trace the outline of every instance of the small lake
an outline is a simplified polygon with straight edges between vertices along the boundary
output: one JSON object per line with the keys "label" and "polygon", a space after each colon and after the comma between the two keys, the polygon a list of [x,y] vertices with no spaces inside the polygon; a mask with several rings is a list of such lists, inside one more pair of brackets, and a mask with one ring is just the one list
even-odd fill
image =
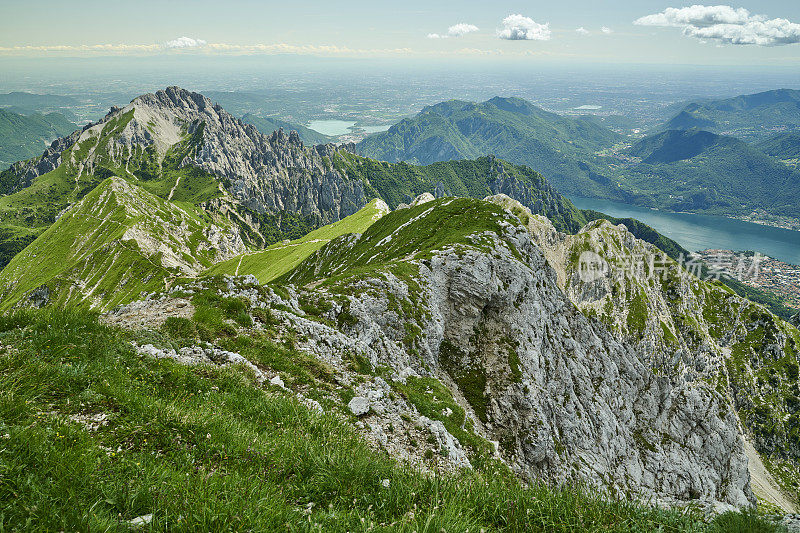
{"label": "small lake", "polygon": [[649,225],[664,235],[674,240],[690,251],[711,249],[754,250],[791,264],[800,265],[800,232],[756,224],[718,216],[665,212],[606,200],[575,197],[570,199],[578,208],[596,210],[618,218],[635,218]]}
{"label": "small lake", "polygon": [[307,127],[322,134],[330,136],[340,136],[351,132],[350,130],[356,123],[351,121],[333,120],[314,120],[309,122]]}

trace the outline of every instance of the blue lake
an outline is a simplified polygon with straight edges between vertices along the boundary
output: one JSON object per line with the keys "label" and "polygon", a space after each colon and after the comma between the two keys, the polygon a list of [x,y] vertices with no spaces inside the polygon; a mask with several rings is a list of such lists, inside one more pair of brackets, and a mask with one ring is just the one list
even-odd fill
{"label": "blue lake", "polygon": [[350,128],[355,125],[355,122],[338,120],[313,120],[308,123],[307,127],[322,134],[330,136],[336,136],[343,135],[350,132]]}
{"label": "blue lake", "polygon": [[800,232],[756,224],[718,216],[664,212],[606,200],[575,197],[570,199],[578,208],[596,210],[615,217],[626,218],[635,218],[649,225],[664,235],[674,240],[690,251],[709,249],[754,250],[791,264],[800,265]]}

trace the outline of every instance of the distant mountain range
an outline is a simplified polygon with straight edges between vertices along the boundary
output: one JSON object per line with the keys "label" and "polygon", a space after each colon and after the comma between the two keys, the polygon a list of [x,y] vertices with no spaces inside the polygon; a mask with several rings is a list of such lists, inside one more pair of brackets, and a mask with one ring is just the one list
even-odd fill
{"label": "distant mountain range", "polygon": [[0,170],[17,161],[40,155],[51,142],[58,137],[67,135],[78,127],[61,114],[56,113],[24,115],[0,108]]}
{"label": "distant mountain range", "polygon": [[667,124],[669,129],[647,136],[626,147],[626,138],[613,132],[592,117],[572,118],[555,115],[517,98],[495,98],[483,103],[451,101],[424,108],[417,116],[401,121],[386,132],[368,137],[357,145],[357,152],[380,160],[424,163],[494,154],[515,163],[528,165],[541,172],[561,191],[569,195],[605,198],[663,209],[735,216],[744,216],[762,210],[773,216],[800,217],[800,180],[793,164],[786,165],[798,153],[797,137],[787,134],[757,145],[701,128],[721,129],[736,116],[739,124],[754,124],[768,114],[772,119],[764,128],[792,127],[798,91],[782,90],[723,101],[689,105]]}
{"label": "distant mountain range", "polygon": [[17,112],[21,112],[25,114],[34,113],[43,113],[57,111],[63,112],[67,108],[78,106],[81,103],[75,98],[67,96],[48,94],[36,94],[20,91],[0,94],[0,108],[14,108]]}
{"label": "distant mountain range", "polygon": [[[689,105],[668,122],[671,129],[656,132],[630,144],[630,139],[611,130],[594,117],[562,117],[520,99],[495,97],[481,104],[454,100],[426,107],[416,116],[397,123],[387,131],[367,137],[354,148],[356,152],[368,158],[353,166],[349,149],[339,150],[350,168],[337,170],[358,176],[372,187],[383,180],[394,183],[379,193],[392,206],[441,184],[440,191],[478,196],[486,192],[485,182],[457,183],[448,178],[453,171],[431,166],[420,178],[417,166],[380,167],[373,160],[421,165],[482,158],[489,155],[540,171],[556,189],[569,195],[604,198],[657,208],[744,217],[759,211],[773,217],[800,217],[797,157],[800,152],[797,132],[783,132],[750,144],[744,140],[712,131],[736,119],[741,126],[771,116],[766,128],[791,128],[799,91],[782,90]],[[74,129],[71,124],[56,123],[54,115],[24,117],[4,110],[4,116],[36,123],[39,129],[7,128],[12,134],[6,145],[25,146],[27,151],[18,150],[8,159],[22,159],[40,153],[45,141]],[[266,133],[279,129],[297,132],[292,140],[313,146],[330,142],[330,137],[281,119],[244,114],[242,121]],[[54,96],[15,94],[5,95],[7,101],[33,105],[65,103]],[[8,173],[0,178],[0,188],[8,193],[19,188],[19,175],[32,172],[18,169],[10,179]],[[52,171],[45,157],[41,171]],[[293,222],[307,229],[310,220]],[[311,208],[309,216],[321,215]]]}
{"label": "distant mountain range", "polygon": [[384,132],[368,137],[357,145],[357,152],[368,157],[391,162],[404,161],[421,164],[458,159],[467,159],[492,154],[515,163],[530,166],[545,175],[552,184],[565,194],[608,195],[610,179],[601,172],[606,165],[596,152],[611,146],[624,137],[588,118],[569,118],[545,111],[522,99],[495,97],[485,102],[477,103],[453,100],[427,107],[413,118],[405,119]]}
{"label": "distant mountain range", "polygon": [[663,133],[647,137],[635,143],[628,153],[641,159],[641,163],[626,168],[624,172],[627,185],[647,198],[651,206],[680,211],[700,211],[725,215],[740,214],[747,210],[758,209],[800,218],[800,207],[796,200],[800,194],[800,174],[749,144],[736,138],[699,130],[670,130]]}
{"label": "distant mountain range", "polygon": [[725,99],[701,101],[688,104],[682,111],[662,126],[662,130],[697,128],[744,138],[763,138],[781,131],[800,129],[800,90],[780,89]]}
{"label": "distant mountain range", "polygon": [[280,131],[265,135],[252,125],[240,121],[203,96],[174,87],[136,98],[125,108],[114,108],[101,120],[54,142],[42,156],[14,164],[0,175],[0,266],[10,260],[14,255],[48,229],[64,212],[110,177],[133,184],[136,196],[147,193],[165,201],[174,201],[217,226],[214,235],[232,231],[248,246],[263,247],[287,238],[297,238],[320,225],[338,220],[359,211],[371,198],[382,198],[392,208],[422,193],[481,197],[502,192],[519,200],[536,212],[550,217],[560,230],[576,232],[586,219],[535,171],[487,156],[473,161],[444,162],[426,166],[382,163],[352,154],[352,147],[331,145],[305,146],[297,133]]}

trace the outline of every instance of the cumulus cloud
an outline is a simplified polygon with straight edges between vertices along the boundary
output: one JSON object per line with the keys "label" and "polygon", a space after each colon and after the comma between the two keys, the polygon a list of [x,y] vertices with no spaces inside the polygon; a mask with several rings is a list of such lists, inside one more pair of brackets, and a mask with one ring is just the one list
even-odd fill
{"label": "cumulus cloud", "polygon": [[601,32],[604,34],[609,34],[613,33],[613,30],[611,28],[603,26],[602,28],[601,26]]}
{"label": "cumulus cloud", "polygon": [[704,40],[714,40],[722,44],[774,46],[800,43],[800,25],[783,18],[768,19],[765,15],[754,15],[744,8],[736,8],[726,5],[707,6],[703,5],[694,5],[683,8],[668,8],[659,13],[648,15],[637,19],[634,24],[645,26],[680,27],[685,35]]}
{"label": "cumulus cloud", "polygon": [[512,14],[503,19],[501,29],[498,30],[497,35],[500,39],[511,40],[540,40],[545,41],[551,39],[551,31],[549,27],[549,23],[541,24],[537,23],[532,19],[519,14]]}
{"label": "cumulus cloud", "polygon": [[204,40],[184,36],[173,40],[168,41],[164,43],[164,47],[170,49],[178,49],[197,48],[205,46],[208,43]]}
{"label": "cumulus cloud", "polygon": [[587,29],[583,27],[580,27],[575,30],[578,34],[583,35],[589,35],[590,33]]}
{"label": "cumulus cloud", "polygon": [[444,39],[450,37],[461,37],[466,34],[479,31],[478,27],[472,24],[464,23],[459,23],[449,27],[446,34],[431,33],[426,36],[430,39]]}

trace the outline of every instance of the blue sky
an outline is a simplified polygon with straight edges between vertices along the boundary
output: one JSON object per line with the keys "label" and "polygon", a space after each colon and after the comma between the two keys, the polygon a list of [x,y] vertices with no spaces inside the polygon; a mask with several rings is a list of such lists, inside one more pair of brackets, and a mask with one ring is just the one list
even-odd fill
{"label": "blue sky", "polygon": [[79,56],[192,54],[239,55],[300,54],[305,55],[436,59],[457,57],[483,61],[514,61],[743,65],[800,65],[800,1],[766,0],[693,6],[692,2],[638,0],[634,1],[446,1],[426,0],[379,1],[349,0],[345,2],[308,0],[302,2],[241,0],[126,1],[0,0],[0,56]]}

